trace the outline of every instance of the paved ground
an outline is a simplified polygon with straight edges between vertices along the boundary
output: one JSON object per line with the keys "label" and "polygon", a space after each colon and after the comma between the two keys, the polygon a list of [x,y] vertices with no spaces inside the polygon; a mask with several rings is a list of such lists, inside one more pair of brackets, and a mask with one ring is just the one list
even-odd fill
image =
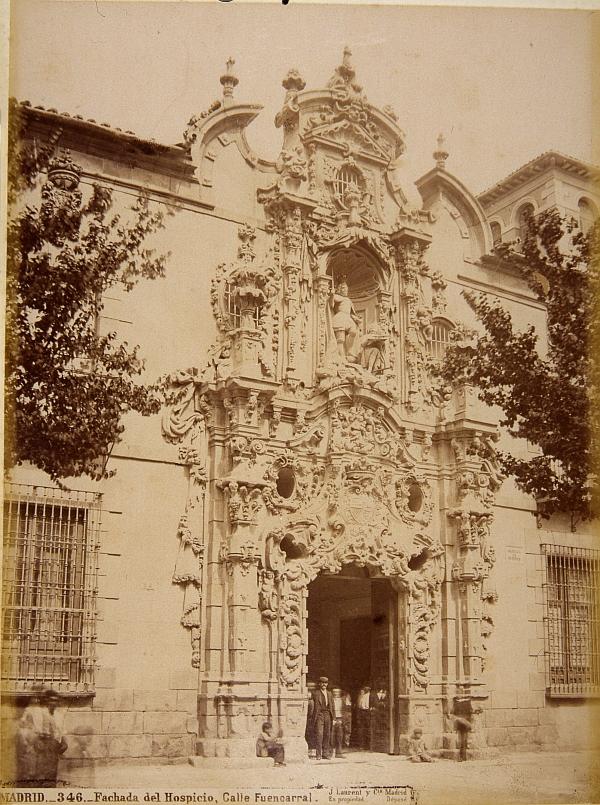
{"label": "paved ground", "polygon": [[355,753],[342,760],[289,764],[284,768],[235,769],[195,768],[186,763],[170,765],[112,765],[86,769],[74,769],[59,775],[68,786],[104,789],[128,789],[208,791],[212,788],[232,791],[244,789],[307,789],[364,785],[372,786],[411,785],[418,794],[419,805],[482,805],[510,803],[600,803],[600,759],[586,753],[540,753],[508,754],[502,757],[459,763],[448,760],[438,760],[433,764],[413,764],[405,758],[377,754]]}

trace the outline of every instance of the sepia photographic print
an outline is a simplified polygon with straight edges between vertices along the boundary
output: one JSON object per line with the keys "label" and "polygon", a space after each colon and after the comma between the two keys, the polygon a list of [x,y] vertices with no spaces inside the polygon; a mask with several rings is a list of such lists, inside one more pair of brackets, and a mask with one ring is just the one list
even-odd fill
{"label": "sepia photographic print", "polygon": [[597,130],[600,23],[593,10],[265,2],[133,2],[16,0],[8,9],[9,95],[2,126],[7,150],[5,427],[2,598],[2,757],[0,802],[287,803],[578,803],[599,801],[600,561],[597,527],[598,308],[600,153]]}

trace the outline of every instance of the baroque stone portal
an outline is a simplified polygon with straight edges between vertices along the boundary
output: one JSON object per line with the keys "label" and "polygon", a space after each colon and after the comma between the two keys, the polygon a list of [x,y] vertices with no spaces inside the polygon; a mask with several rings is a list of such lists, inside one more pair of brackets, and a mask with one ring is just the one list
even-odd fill
{"label": "baroque stone portal", "polygon": [[[372,578],[388,578],[393,594],[384,604],[386,658],[391,670],[384,698],[390,731],[384,751],[401,752],[412,729],[418,724],[452,753],[452,728],[447,726],[453,693],[484,698],[485,643],[493,627],[493,542],[491,530],[493,496],[501,481],[494,459],[494,426],[465,413],[471,404],[467,389],[453,397],[435,381],[432,345],[433,318],[445,309],[445,281],[440,273],[430,274],[426,259],[432,216],[411,206],[393,176],[405,139],[394,113],[373,108],[358,85],[348,49],[325,90],[306,92],[299,72],[291,71],[282,83],[287,94],[275,124],[283,128],[283,150],[258,191],[265,226],[241,225],[237,255],[227,254],[212,270],[211,300],[218,335],[206,361],[200,355],[197,369],[173,373],[162,425],[164,438],[179,446],[179,459],[188,469],[188,501],[178,528],[179,548],[173,579],[183,590],[182,626],[191,632],[191,664],[199,669],[199,755],[252,756],[259,723],[268,716],[288,735],[288,755],[307,757],[304,737],[307,675],[318,676],[322,669],[307,666],[308,643],[307,604],[311,583],[321,574],[337,575],[349,566],[364,568]],[[233,100],[234,77],[229,64],[223,102],[191,122],[185,141],[198,159],[246,113]],[[460,629],[460,655],[455,652],[447,630]],[[458,627],[448,612],[449,602],[458,607]]]}

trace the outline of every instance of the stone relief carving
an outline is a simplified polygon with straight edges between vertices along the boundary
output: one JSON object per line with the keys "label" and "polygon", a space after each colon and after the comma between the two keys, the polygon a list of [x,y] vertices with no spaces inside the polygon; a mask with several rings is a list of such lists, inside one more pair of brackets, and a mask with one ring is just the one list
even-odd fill
{"label": "stone relief carving", "polygon": [[[498,595],[491,581],[491,573],[496,560],[495,551],[491,540],[492,508],[496,492],[500,487],[503,477],[496,457],[495,444],[499,435],[495,432],[485,434],[477,431],[471,431],[451,440],[457,468],[456,481],[456,505],[447,514],[456,524],[458,556],[452,567],[451,575],[461,586],[468,598],[467,604],[470,610],[479,620],[480,624],[478,633],[468,633],[468,648],[470,655],[479,658],[481,672],[485,667],[486,643],[493,630],[494,622],[492,605],[497,601]],[[477,668],[471,672],[476,674]]]}
{"label": "stone relief carving", "polygon": [[209,409],[203,401],[197,401],[196,394],[197,371],[192,370],[187,372],[178,372],[166,379],[167,391],[166,395],[167,405],[163,412],[162,423],[163,438],[171,443],[179,444],[179,459],[187,469],[188,481],[188,493],[184,511],[180,517],[177,532],[179,540],[179,549],[172,578],[173,583],[180,585],[184,590],[183,611],[180,624],[190,631],[192,650],[191,665],[198,668],[200,661],[202,581],[205,546],[204,523],[204,504],[208,479],[205,465],[206,445],[206,424],[210,416]]}
{"label": "stone relief carving", "polygon": [[[404,354],[408,385],[406,402],[410,411],[417,411],[428,406],[441,407],[447,402],[451,390],[441,384],[436,372],[437,365],[431,354],[431,347],[433,331],[433,316],[441,312],[445,306],[444,290],[447,285],[438,271],[431,276],[425,258],[426,242],[417,238],[405,240],[398,245],[396,254],[399,268],[402,278],[402,293],[406,306],[406,328],[404,342]],[[425,283],[429,283],[429,292],[426,293]],[[426,299],[431,298],[431,305]]]}
{"label": "stone relief carving", "polygon": [[[42,184],[41,195],[40,217],[43,224],[49,226],[59,210],[66,223],[72,221],[73,226],[77,226],[82,198],[82,193],[79,187],[82,168],[73,162],[68,149],[64,149],[61,153],[50,160],[47,169],[47,180]],[[97,192],[102,192],[99,188]]]}
{"label": "stone relief carving", "polygon": [[[303,603],[308,584],[322,571],[339,572],[344,563],[377,568],[407,592],[415,634],[412,643],[412,680],[417,687],[426,687],[428,675],[429,637],[439,611],[439,592],[443,574],[443,549],[430,535],[407,528],[404,501],[397,503],[396,494],[397,484],[408,484],[408,472],[399,479],[390,467],[365,458],[357,462],[326,467],[305,498],[307,503],[300,510],[301,516],[287,519],[285,525],[268,530],[265,541],[265,567],[273,573],[279,595],[280,651],[280,679],[288,688],[299,685],[303,655],[306,650]],[[418,555],[421,559],[418,569],[411,569],[410,560]],[[429,522],[430,514],[424,514],[421,526]],[[409,518],[414,528],[416,520]]]}
{"label": "stone relief carving", "polygon": [[277,359],[279,340],[279,316],[274,303],[281,284],[276,268],[272,245],[262,263],[257,262],[254,247],[255,229],[247,224],[239,228],[238,235],[240,242],[237,261],[231,264],[223,263],[219,264],[211,284],[211,303],[219,332],[219,339],[209,350],[209,361],[202,378],[211,383],[226,377],[237,368],[242,370],[252,365],[259,366],[263,375],[272,376]]}
{"label": "stone relief carving", "polygon": [[385,136],[373,117],[371,108],[361,87],[356,80],[356,74],[351,62],[351,51],[345,47],[342,63],[336,69],[327,86],[331,93],[332,100],[307,119],[302,133],[304,138],[311,134],[317,133],[321,136],[339,136],[343,134],[344,138],[350,142],[370,150],[387,161],[400,156],[404,150],[404,134],[400,133],[392,140],[389,136]]}

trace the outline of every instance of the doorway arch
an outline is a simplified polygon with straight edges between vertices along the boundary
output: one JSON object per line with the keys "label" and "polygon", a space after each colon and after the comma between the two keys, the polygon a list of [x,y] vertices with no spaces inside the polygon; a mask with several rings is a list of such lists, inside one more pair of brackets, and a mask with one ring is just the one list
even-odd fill
{"label": "doorway arch", "polygon": [[[352,704],[352,725],[349,749],[393,753],[396,749],[394,701],[397,695],[397,677],[398,593],[391,581],[375,567],[344,564],[338,573],[323,571],[308,585],[307,608],[307,629],[308,641],[306,663],[307,670],[306,681],[316,682],[321,675],[330,679],[330,688],[339,687],[350,696]],[[361,688],[368,684],[371,689],[369,713],[358,713]]]}

